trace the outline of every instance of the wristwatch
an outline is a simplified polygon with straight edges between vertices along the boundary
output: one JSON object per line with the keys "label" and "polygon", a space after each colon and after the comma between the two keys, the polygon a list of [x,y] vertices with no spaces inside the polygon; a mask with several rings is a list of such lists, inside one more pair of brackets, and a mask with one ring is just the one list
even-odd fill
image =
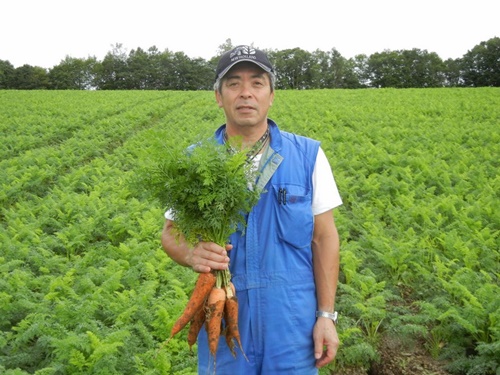
{"label": "wristwatch", "polygon": [[337,325],[338,315],[339,314],[335,311],[332,313],[327,312],[323,311],[316,311],[316,317],[323,317],[331,319],[335,325]]}

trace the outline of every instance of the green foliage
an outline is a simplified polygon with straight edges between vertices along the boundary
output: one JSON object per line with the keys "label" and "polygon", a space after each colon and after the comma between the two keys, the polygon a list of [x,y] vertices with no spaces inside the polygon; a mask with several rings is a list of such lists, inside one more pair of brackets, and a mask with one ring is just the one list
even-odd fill
{"label": "green foliage", "polygon": [[169,149],[167,153],[159,158],[160,162],[150,173],[150,177],[146,182],[153,195],[175,216],[176,229],[183,234],[187,241],[194,244],[200,240],[211,241],[223,246],[231,234],[244,223],[244,216],[258,200],[260,194],[251,183],[252,177],[251,163],[247,163],[245,151],[233,152],[224,145],[220,145],[210,138],[199,142],[188,150],[181,148]]}
{"label": "green foliage", "polygon": [[[196,374],[196,350],[191,354],[183,332],[163,350],[158,350],[187,301],[196,276],[190,269],[177,266],[163,253],[159,239],[163,221],[163,204],[144,186],[136,185],[138,174],[152,167],[151,160],[188,145],[185,139],[207,139],[224,119],[213,102],[213,92],[72,92],[0,91],[0,128],[3,137],[0,146],[0,373],[5,374]],[[340,312],[339,331],[341,345],[337,360],[321,373],[348,368],[369,369],[370,363],[378,359],[378,343],[384,334],[423,344],[435,358],[447,360],[452,374],[495,374],[500,366],[500,308],[499,304],[500,248],[500,179],[498,175],[500,147],[500,94],[497,88],[474,89],[277,91],[271,115],[283,129],[319,139],[331,164],[344,202],[334,213],[341,240],[341,274],[336,307]]]}
{"label": "green foliage", "polygon": [[491,86],[500,87],[500,71],[498,65],[498,59],[500,55],[500,37],[494,37],[486,41],[483,41],[467,52],[460,61],[461,66],[463,71],[462,76],[466,85],[481,86]]}

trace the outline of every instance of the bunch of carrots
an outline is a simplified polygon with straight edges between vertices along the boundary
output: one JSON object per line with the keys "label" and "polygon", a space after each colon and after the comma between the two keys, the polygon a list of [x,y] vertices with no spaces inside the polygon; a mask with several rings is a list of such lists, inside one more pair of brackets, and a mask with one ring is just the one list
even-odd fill
{"label": "bunch of carrots", "polygon": [[[227,145],[218,144],[215,139],[210,138],[196,143],[187,149],[182,146],[169,148],[167,157],[161,152],[157,165],[150,172],[146,173],[146,185],[155,197],[165,204],[165,208],[171,211],[175,219],[175,227],[180,239],[193,246],[202,239],[207,242],[212,242],[224,247],[227,241],[233,233],[246,225],[245,216],[260,199],[260,190],[253,186],[257,173],[252,168],[252,164],[247,161],[247,150],[242,147],[240,151],[228,150]],[[204,324],[208,335],[208,347],[215,360],[216,353],[221,335],[225,336],[227,344],[234,357],[237,344],[246,360],[242,347],[238,326],[238,303],[229,270],[218,270],[213,272],[199,274],[197,282],[183,313],[174,324],[169,338],[165,343],[189,324],[188,342],[191,348],[196,342],[198,335]]]}
{"label": "bunch of carrots", "polygon": [[209,349],[215,360],[219,340],[221,335],[225,336],[226,342],[234,357],[236,356],[235,348],[237,343],[245,359],[246,356],[243,350],[238,325],[238,302],[235,292],[234,286],[230,280],[230,274],[228,270],[222,271],[214,271],[206,273],[200,273],[196,282],[194,289],[186,306],[182,314],[173,325],[169,340],[182,330],[188,323],[190,324],[187,339],[190,349],[196,343],[198,335],[204,324],[207,332]]}

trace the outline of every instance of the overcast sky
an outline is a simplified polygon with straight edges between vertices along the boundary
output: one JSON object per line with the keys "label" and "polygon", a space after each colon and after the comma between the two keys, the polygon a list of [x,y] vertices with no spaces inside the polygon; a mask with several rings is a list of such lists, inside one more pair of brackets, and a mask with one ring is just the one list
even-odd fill
{"label": "overcast sky", "polygon": [[50,68],[58,64],[67,56],[78,58],[94,56],[101,61],[115,43],[121,43],[126,50],[155,46],[161,51],[183,52],[191,58],[201,57],[207,59],[216,55],[218,47],[228,39],[235,45],[253,43],[255,47],[281,50],[298,47],[311,52],[315,50],[329,51],[335,47],[346,59],[359,54],[370,54],[383,51],[416,48],[436,53],[443,59],[461,57],[476,45],[493,37],[500,37],[500,0],[494,0],[324,0],[290,1],[268,0],[241,1],[235,0],[133,0],[4,0],[0,6],[0,60],[7,60],[16,67],[26,64]]}

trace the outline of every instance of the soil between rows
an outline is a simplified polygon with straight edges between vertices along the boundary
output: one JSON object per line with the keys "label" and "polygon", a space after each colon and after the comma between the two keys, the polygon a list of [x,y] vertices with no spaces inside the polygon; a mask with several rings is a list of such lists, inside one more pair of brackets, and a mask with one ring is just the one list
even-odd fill
{"label": "soil between rows", "polygon": [[348,369],[335,372],[331,375],[447,375],[451,374],[444,369],[445,364],[434,359],[422,348],[418,346],[410,347],[405,346],[398,339],[384,337],[379,346],[379,353],[381,357],[380,361],[372,364],[371,368],[368,371],[356,369]]}

